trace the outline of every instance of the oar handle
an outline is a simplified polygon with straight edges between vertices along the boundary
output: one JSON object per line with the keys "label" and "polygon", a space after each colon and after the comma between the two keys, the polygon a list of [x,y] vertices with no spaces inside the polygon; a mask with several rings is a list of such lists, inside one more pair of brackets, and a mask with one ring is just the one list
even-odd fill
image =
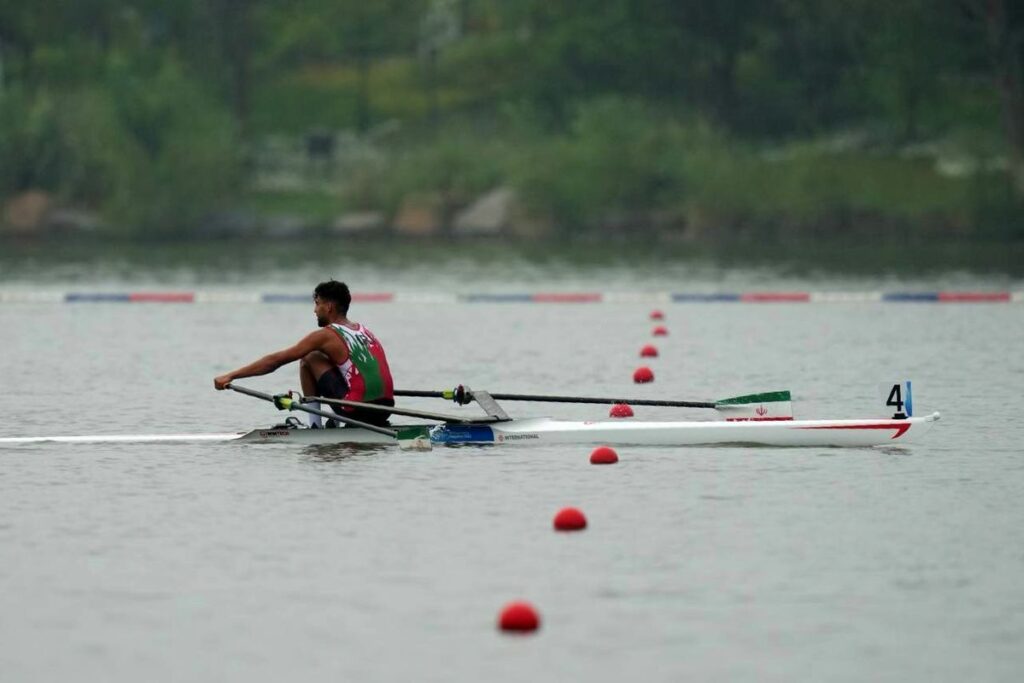
{"label": "oar handle", "polygon": [[[700,401],[682,401],[593,397],[579,397],[539,395],[493,393],[488,392],[491,397],[498,400],[542,402],[600,404],[612,404],[625,403],[631,405],[696,408],[716,408],[716,402]],[[441,398],[452,400],[457,392],[451,391],[394,390],[394,396]]]}
{"label": "oar handle", "polygon": [[[326,418],[336,420],[350,426],[362,428],[397,439],[397,431],[345,417],[332,412],[325,411],[304,405],[300,402],[292,401],[289,410],[299,410]],[[276,404],[275,398],[269,394],[234,384],[228,384],[227,388],[240,393]]]}

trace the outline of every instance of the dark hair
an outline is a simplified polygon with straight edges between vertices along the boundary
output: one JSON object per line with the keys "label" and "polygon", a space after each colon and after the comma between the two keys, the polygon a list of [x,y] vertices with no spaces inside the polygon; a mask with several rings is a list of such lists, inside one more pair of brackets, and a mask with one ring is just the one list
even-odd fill
{"label": "dark hair", "polygon": [[341,314],[346,316],[351,302],[351,295],[348,287],[345,283],[336,281],[332,279],[321,283],[316,286],[313,293],[314,297],[324,301],[328,301],[334,303]]}

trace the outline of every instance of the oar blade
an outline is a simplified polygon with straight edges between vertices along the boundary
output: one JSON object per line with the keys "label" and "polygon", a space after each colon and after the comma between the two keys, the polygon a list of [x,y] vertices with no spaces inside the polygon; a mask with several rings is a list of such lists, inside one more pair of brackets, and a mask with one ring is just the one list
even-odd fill
{"label": "oar blade", "polygon": [[432,442],[430,438],[430,428],[425,426],[415,426],[411,427],[396,427],[396,439],[400,449],[406,451],[432,451]]}
{"label": "oar blade", "polygon": [[752,421],[793,420],[791,394],[789,390],[780,391],[764,392],[722,399],[715,402],[715,408],[727,421]]}

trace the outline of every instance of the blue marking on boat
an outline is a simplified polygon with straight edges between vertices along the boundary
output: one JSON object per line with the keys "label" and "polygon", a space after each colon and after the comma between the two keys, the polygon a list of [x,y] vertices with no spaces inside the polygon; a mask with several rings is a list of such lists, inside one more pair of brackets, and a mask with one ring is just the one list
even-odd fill
{"label": "blue marking on boat", "polygon": [[485,425],[468,425],[446,424],[431,429],[430,436],[431,441],[437,443],[468,443],[491,442],[495,441],[493,429]]}
{"label": "blue marking on boat", "polygon": [[905,384],[906,388],[904,401],[905,405],[906,413],[907,417],[912,417],[913,413],[912,392],[911,381],[907,380]]}

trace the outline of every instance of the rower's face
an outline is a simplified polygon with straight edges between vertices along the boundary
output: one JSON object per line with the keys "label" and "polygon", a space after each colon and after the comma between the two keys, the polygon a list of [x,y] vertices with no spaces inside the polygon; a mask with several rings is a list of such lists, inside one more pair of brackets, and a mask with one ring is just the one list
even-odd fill
{"label": "rower's face", "polygon": [[318,326],[321,327],[328,325],[332,311],[333,303],[322,300],[317,297],[314,297],[314,313],[316,317]]}

